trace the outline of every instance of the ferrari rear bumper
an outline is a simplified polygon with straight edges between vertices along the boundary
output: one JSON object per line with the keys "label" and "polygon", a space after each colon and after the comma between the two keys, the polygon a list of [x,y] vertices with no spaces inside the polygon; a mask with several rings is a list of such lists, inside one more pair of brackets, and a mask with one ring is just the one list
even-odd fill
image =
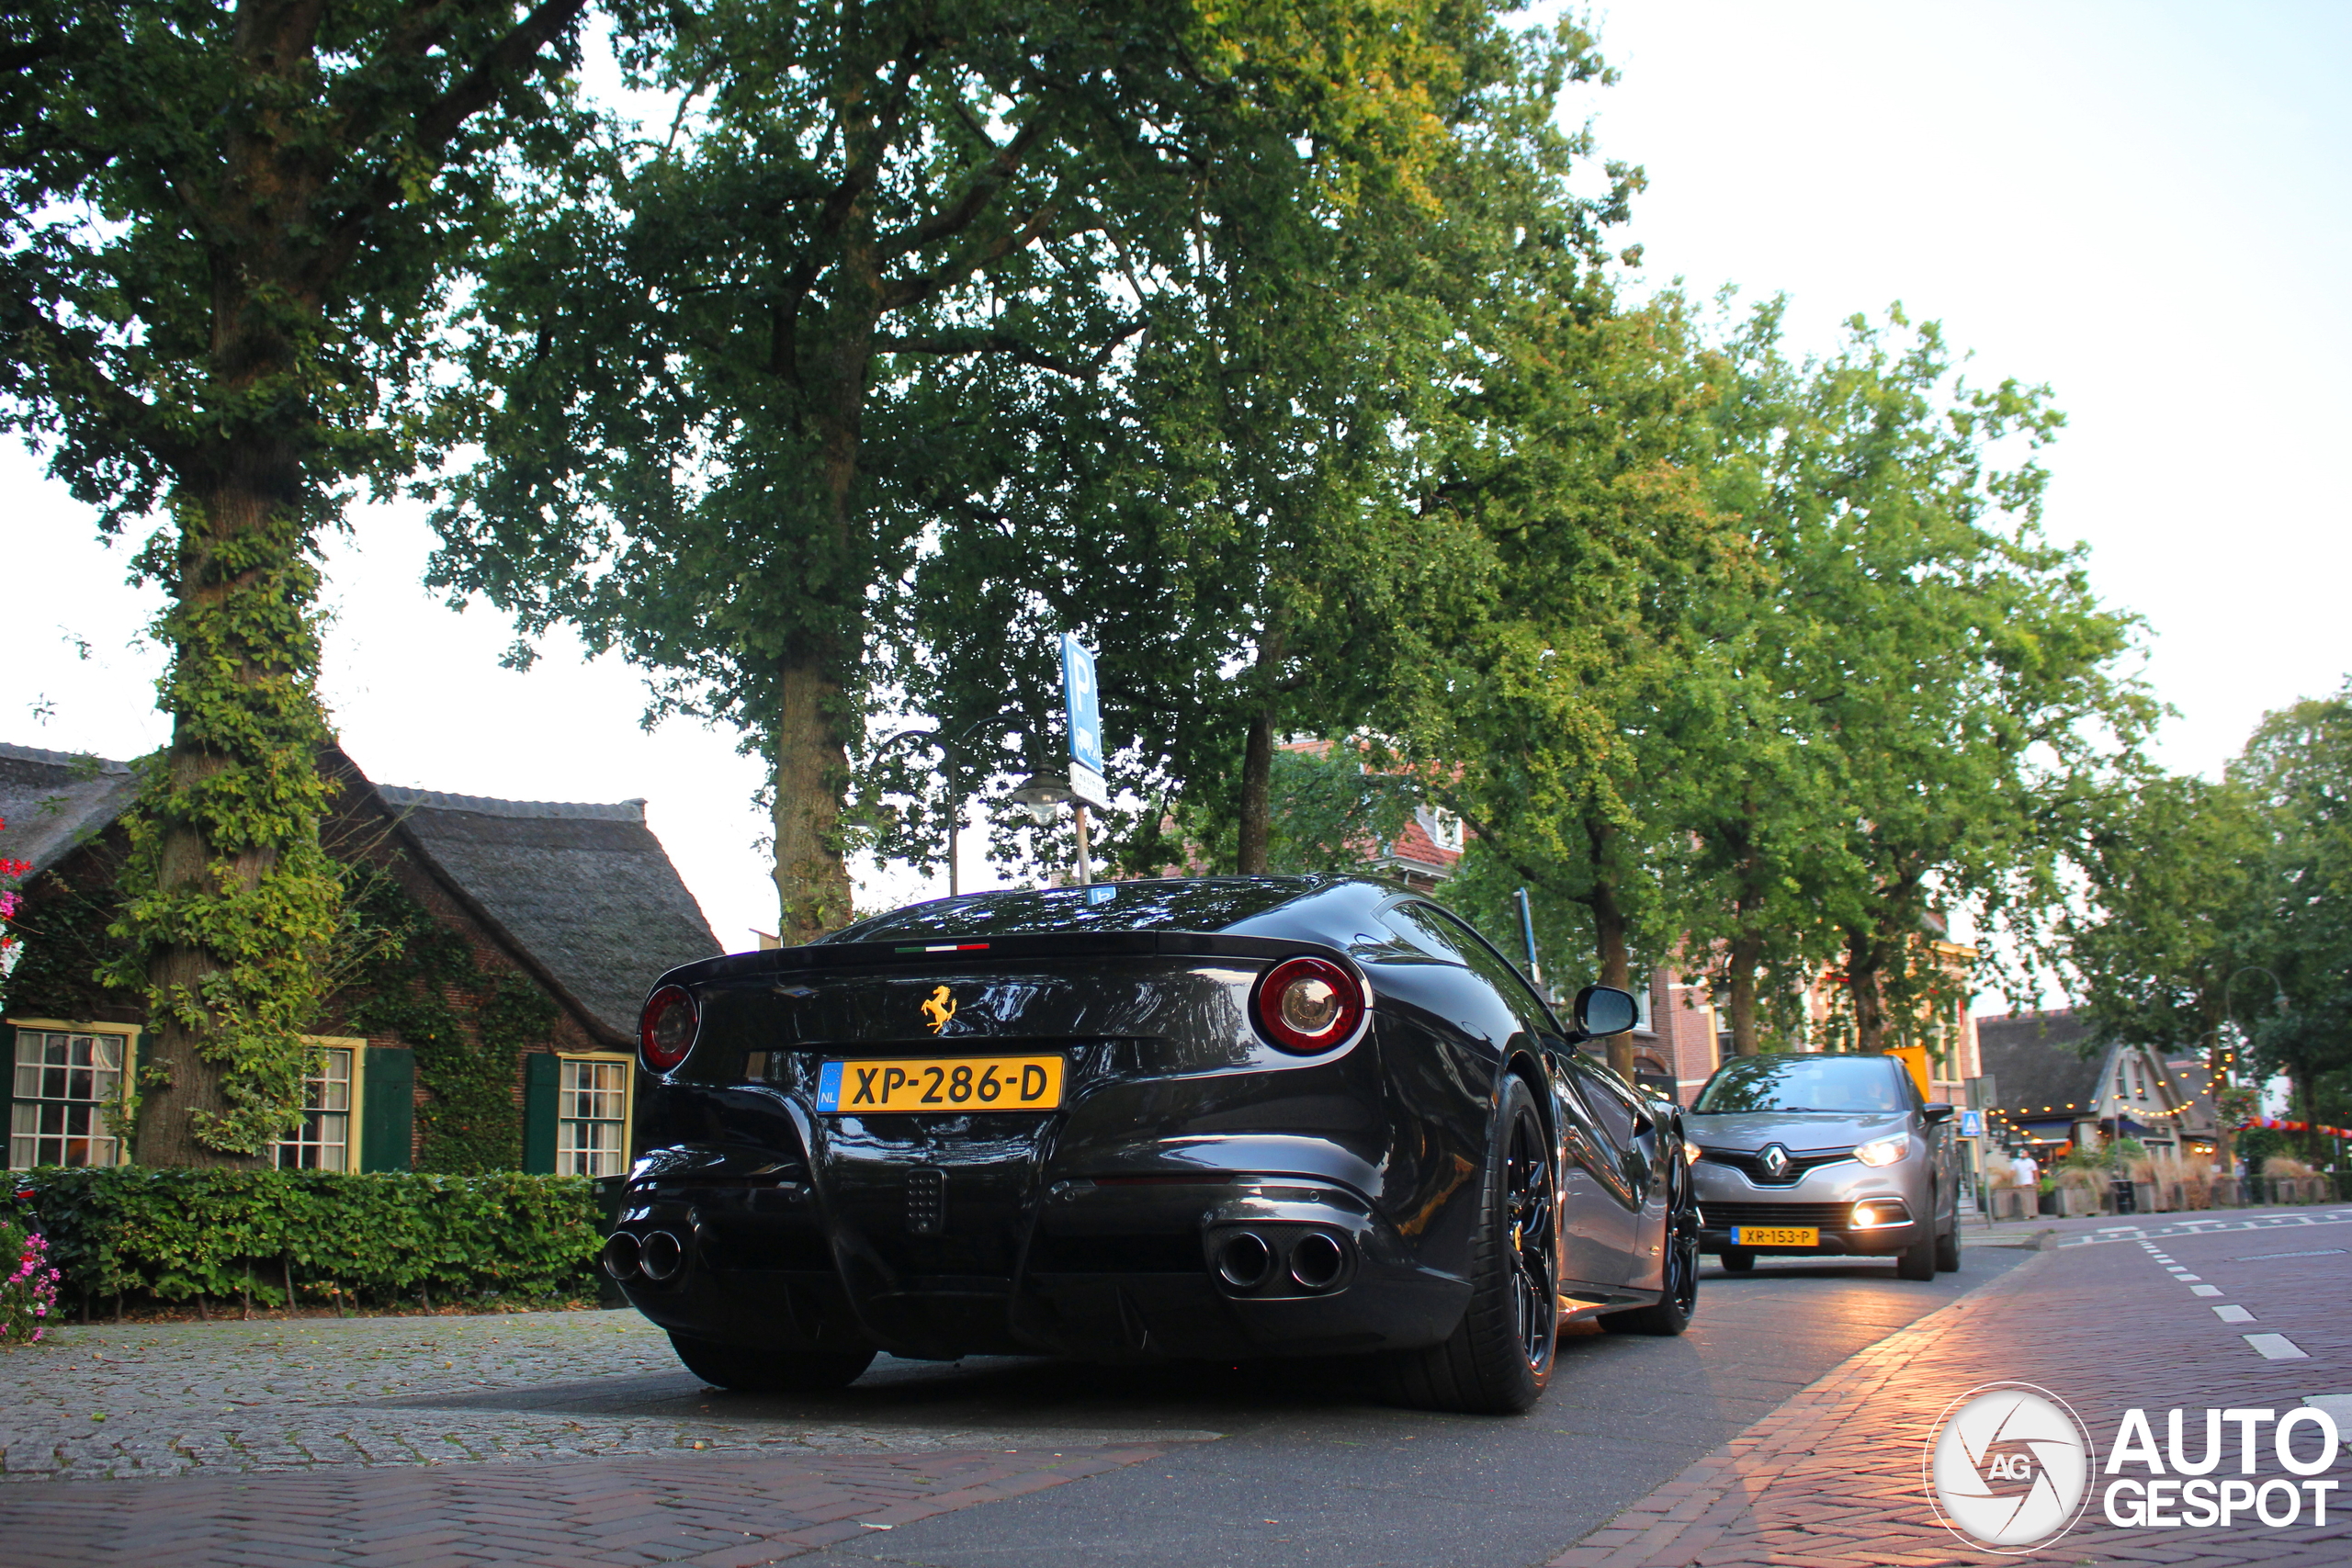
{"label": "ferrari rear bumper", "polygon": [[[900,1355],[944,1359],[975,1353],[1065,1354],[1092,1359],[1242,1358],[1367,1351],[1436,1344],[1453,1331],[1468,1302],[1465,1281],[1416,1264],[1410,1246],[1345,1184],[1288,1175],[1217,1172],[1062,1178],[1027,1193],[1011,1172],[969,1167],[901,1170],[892,1204],[865,1186],[827,1196],[803,1179],[682,1179],[633,1187],[619,1217],[614,1251],[628,1298],[654,1323],[704,1338],[800,1350],[866,1342]],[[642,1256],[667,1259],[674,1237],[678,1261],[666,1280],[630,1266]]]}

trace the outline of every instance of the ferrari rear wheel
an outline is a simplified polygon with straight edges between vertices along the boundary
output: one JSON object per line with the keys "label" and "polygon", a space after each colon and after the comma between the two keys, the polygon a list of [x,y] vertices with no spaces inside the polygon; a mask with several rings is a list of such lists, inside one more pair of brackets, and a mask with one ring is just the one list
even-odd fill
{"label": "ferrari rear wheel", "polygon": [[743,1393],[786,1393],[820,1391],[844,1387],[861,1376],[877,1354],[874,1349],[831,1352],[793,1352],[724,1344],[672,1332],[669,1336],[674,1350],[687,1370],[712,1386]]}
{"label": "ferrari rear wheel", "polygon": [[1473,1241],[1471,1300],[1453,1335],[1441,1345],[1384,1358],[1385,1393],[1395,1403],[1427,1409],[1478,1414],[1517,1414],[1532,1408],[1548,1383],[1554,1365],[1558,1310],[1555,1236],[1555,1190],[1551,1141],[1526,1081],[1514,1076],[1507,1081],[1497,1135],[1488,1150],[1479,1224]]}
{"label": "ferrari rear wheel", "polygon": [[1936,1250],[1936,1268],[1939,1272],[1956,1272],[1961,1267],[1961,1241],[1957,1215],[1950,1227],[1939,1236]]}

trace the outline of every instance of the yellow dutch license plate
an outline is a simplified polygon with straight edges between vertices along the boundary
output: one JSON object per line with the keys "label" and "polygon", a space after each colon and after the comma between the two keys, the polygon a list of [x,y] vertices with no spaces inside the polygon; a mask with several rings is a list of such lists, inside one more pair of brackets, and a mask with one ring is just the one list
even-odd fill
{"label": "yellow dutch license plate", "polygon": [[1732,1237],[1734,1245],[1758,1247],[1815,1247],[1819,1245],[1819,1230],[1815,1227],[1740,1225],[1733,1227]]}
{"label": "yellow dutch license plate", "polygon": [[1028,1111],[1057,1108],[1061,1105],[1066,1062],[1058,1055],[899,1060],[832,1060],[821,1064],[816,1107],[820,1113],[937,1112],[961,1111]]}

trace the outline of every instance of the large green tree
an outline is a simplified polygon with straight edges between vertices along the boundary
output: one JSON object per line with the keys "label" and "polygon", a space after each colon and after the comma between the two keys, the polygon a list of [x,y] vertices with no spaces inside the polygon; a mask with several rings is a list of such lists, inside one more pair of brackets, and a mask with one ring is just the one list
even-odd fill
{"label": "large green tree", "polygon": [[1433,4],[1398,7],[1344,0],[1261,0],[1236,7],[1111,0],[901,0],[812,6],[791,13],[623,8],[638,79],[680,101],[669,140],[604,139],[515,198],[526,235],[482,294],[476,378],[495,392],[464,428],[488,453],[442,511],[444,581],[519,612],[527,630],[564,619],[658,673],[660,703],[734,723],[773,763],[775,869],[786,940],[807,939],[850,918],[846,856],[861,828],[842,818],[869,704],[888,702],[907,637],[898,595],[933,525],[990,512],[1004,488],[1023,486],[1049,440],[1057,381],[1100,398],[1162,297],[1193,276],[1186,227],[1206,187],[1236,160],[1317,137],[1351,141],[1355,162],[1410,165],[1432,131],[1422,55]]}
{"label": "large green tree", "polygon": [[[1491,931],[1500,928],[1516,888],[1529,888],[1542,942],[1560,975],[1634,989],[1635,974],[1671,953],[1682,925],[1662,867],[1688,837],[1665,807],[1675,788],[1676,723],[1704,644],[1693,609],[1745,567],[1698,485],[1706,389],[1686,319],[1672,299],[1643,310],[1619,310],[1598,278],[1563,266],[1501,295],[1496,352],[1463,400],[1463,434],[1435,487],[1446,504],[1476,520],[1498,556],[1494,611],[1456,647],[1416,723],[1411,742],[1438,796],[1475,831],[1456,892]],[[1611,1044],[1612,1065],[1630,1074],[1633,1044],[1622,1037]]]}
{"label": "large green tree", "polygon": [[401,398],[435,357],[434,326],[449,276],[483,238],[492,166],[502,149],[544,127],[572,63],[580,1],[401,0],[144,0],[102,7],[24,0],[0,19],[0,422],[24,434],[108,535],[160,510],[169,518],[137,560],[172,596],[157,627],[173,656],[159,694],[174,723],[170,746],[147,773],[132,826],[125,919],[153,1024],[134,1145],[142,1163],[213,1164],[255,1160],[299,1110],[309,1054],[299,1035],[318,1000],[339,897],[316,832],[324,791],[313,761],[326,727],[316,697],[313,540],[354,476],[395,479],[410,463]]}
{"label": "large green tree", "polygon": [[2340,1113],[2342,1081],[2352,1066],[2352,687],[2329,698],[2300,702],[2267,716],[2221,780],[2151,775],[2124,795],[2086,803],[2080,836],[2086,894],[2064,922],[2063,953],[2075,975],[2082,1010],[2101,1037],[2202,1054],[2222,1121],[2222,1159],[2228,1162],[2233,1128],[2254,1111],[2258,1083],[2274,1072],[2290,1078],[2299,1119],[2310,1123]]}
{"label": "large green tree", "polygon": [[2202,1055],[2222,1122],[2220,1156],[2227,1168],[2233,1127],[2252,1108],[2236,1059],[2245,1024],[2268,1011],[2272,987],[2252,974],[2267,863],[2271,858],[2268,828],[2256,795],[2236,782],[2157,775],[2107,799],[2088,803],[2078,840],[2086,881],[2084,899],[2062,922],[2063,951],[2075,976],[2080,1010],[2100,1038]]}
{"label": "large green tree", "polygon": [[[2137,623],[2100,604],[2086,581],[2082,550],[2051,545],[2041,531],[2045,474],[2030,454],[2060,423],[2042,391],[2010,382],[1971,388],[1933,324],[1911,329],[1897,311],[1883,329],[1852,321],[1849,341],[1833,356],[1790,369],[1786,425],[1757,537],[1773,570],[1776,608],[1804,623],[1785,649],[1780,675],[1832,757],[1825,772],[1842,829],[1824,857],[1838,873],[1819,896],[1840,937],[1844,1027],[1855,1049],[1925,1042],[1958,1003],[1967,977],[1954,975],[1935,946],[1947,910],[1969,910],[1983,927],[2032,934],[2060,894],[2066,827],[2082,801],[2108,788],[2152,721],[2154,705],[2122,667]],[[2004,468],[2004,443],[2028,455]]]}
{"label": "large green tree", "polygon": [[1147,803],[1114,848],[1126,866],[1146,870],[1199,853],[1219,869],[1261,874],[1279,863],[1275,760],[1284,737],[1390,733],[1483,602],[1489,553],[1475,522],[1435,494],[1433,451],[1450,417],[1451,388],[1473,359],[1490,278],[1565,247],[1588,262],[1610,204],[1574,200],[1561,187],[1580,143],[1554,129],[1555,99],[1567,78],[1600,73],[1590,39],[1573,28],[1513,39],[1479,7],[1463,7],[1425,37],[1423,91],[1438,136],[1427,142],[1259,117],[1202,175],[1185,228],[1183,287],[1160,292],[1113,388],[1054,389],[1027,466],[944,506],[939,545],[918,576],[923,657],[908,691],[956,730],[1050,671],[1040,652],[1052,631],[1076,629],[1100,649],[1107,731],[1128,745],[1120,773]]}
{"label": "large green tree", "polygon": [[[2232,781],[2257,801],[2269,842],[2259,861],[2246,943],[2249,964],[2259,968],[2230,987],[2237,1020],[2256,1019],[2252,1041],[2259,1065],[2286,1072],[2293,1087],[2296,1118],[2312,1126],[2346,1116],[2352,1081],[2352,682],[2329,698],[2302,701],[2267,716],[2231,771]],[[2301,1135],[2307,1152],[2317,1156],[2325,1145],[2315,1131]]]}

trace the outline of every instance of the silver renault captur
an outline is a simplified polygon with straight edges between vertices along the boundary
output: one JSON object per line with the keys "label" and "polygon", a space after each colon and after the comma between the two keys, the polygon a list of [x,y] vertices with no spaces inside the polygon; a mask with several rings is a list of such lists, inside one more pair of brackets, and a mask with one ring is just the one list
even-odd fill
{"label": "silver renault captur", "polygon": [[1685,1119],[1694,1156],[1694,1190],[1704,1217],[1700,1246],[1734,1272],[1751,1270],[1758,1254],[1894,1257],[1904,1280],[1925,1280],[1959,1268],[1958,1169],[1950,1104],[1925,1102],[1901,1059],[1883,1055],[1773,1054],[1727,1062],[1710,1077]]}

